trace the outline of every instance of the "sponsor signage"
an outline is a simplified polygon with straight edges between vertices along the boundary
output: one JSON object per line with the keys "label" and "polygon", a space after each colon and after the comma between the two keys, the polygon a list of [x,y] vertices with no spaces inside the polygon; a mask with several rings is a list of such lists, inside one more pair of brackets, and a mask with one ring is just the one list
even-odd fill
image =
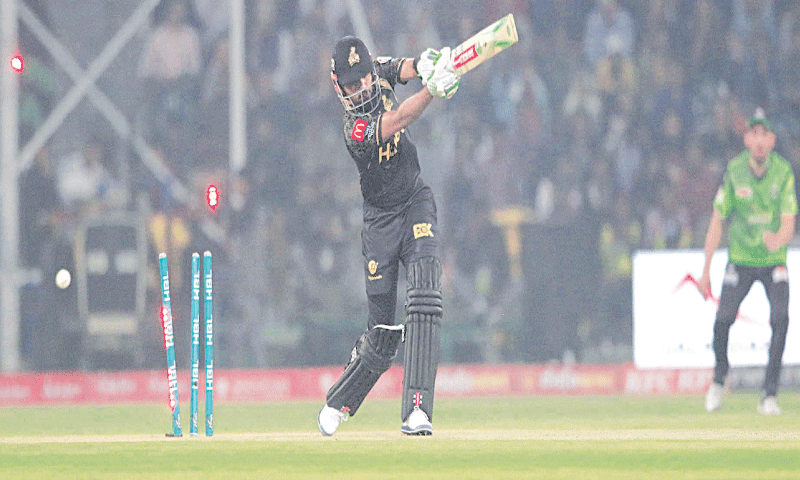
{"label": "sponsor signage", "polygon": [[[438,371],[436,385],[436,398],[517,397],[541,395],[665,395],[676,394],[703,395],[712,379],[711,369],[662,369],[638,370],[632,364],[612,365],[527,365],[509,364],[505,365],[442,365]],[[167,394],[162,371],[139,371],[135,372],[18,374],[0,375],[0,406],[69,405],[86,404],[90,405],[143,403],[166,404]],[[224,370],[215,372],[215,403],[244,403],[302,401],[324,401],[326,393],[342,372],[341,366],[302,369],[266,370]],[[403,370],[401,366],[393,366],[379,380],[367,398],[398,400],[402,392]],[[732,388],[758,390],[763,380],[763,368],[733,369],[728,379]],[[781,385],[787,388],[800,387],[800,367],[790,367],[783,369]],[[178,371],[179,398],[189,398],[189,372]]]}
{"label": "sponsor signage", "polygon": [[[635,366],[640,369],[671,368],[712,368],[714,364],[713,343],[713,326],[723,281],[736,281],[735,275],[726,274],[727,252],[720,250],[714,254],[710,268],[711,296],[705,299],[697,290],[695,281],[702,273],[704,254],[701,250],[684,251],[657,251],[637,252],[633,259],[633,345]],[[771,335],[769,320],[770,310],[764,289],[760,282],[756,282],[741,304],[736,320],[730,331],[728,352],[731,367],[766,366]],[[800,318],[800,276],[794,281],[790,281],[789,328],[784,356],[784,365],[800,364],[800,333],[791,322],[792,318]],[[789,250],[787,262],[789,276],[800,275],[800,250]]]}

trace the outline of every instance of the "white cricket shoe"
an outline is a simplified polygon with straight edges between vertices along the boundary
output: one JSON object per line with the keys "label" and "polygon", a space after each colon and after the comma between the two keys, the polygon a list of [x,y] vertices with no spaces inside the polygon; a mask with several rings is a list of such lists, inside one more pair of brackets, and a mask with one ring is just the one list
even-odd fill
{"label": "white cricket shoe", "polygon": [[348,420],[349,416],[345,413],[330,407],[326,404],[320,411],[318,417],[318,426],[322,434],[326,436],[330,436],[333,435],[341,423]]}
{"label": "white cricket shoe", "polygon": [[401,427],[401,432],[408,435],[420,435],[418,436],[432,435],[432,425],[428,418],[427,414],[422,410],[416,407],[409,415]]}
{"label": "white cricket shoe", "polygon": [[722,405],[723,397],[723,385],[713,382],[712,383],[707,392],[705,400],[705,407],[708,412],[712,412],[720,409]]}
{"label": "white cricket shoe", "polygon": [[777,403],[775,396],[765,396],[759,403],[757,408],[758,413],[765,415],[780,415],[781,411]]}

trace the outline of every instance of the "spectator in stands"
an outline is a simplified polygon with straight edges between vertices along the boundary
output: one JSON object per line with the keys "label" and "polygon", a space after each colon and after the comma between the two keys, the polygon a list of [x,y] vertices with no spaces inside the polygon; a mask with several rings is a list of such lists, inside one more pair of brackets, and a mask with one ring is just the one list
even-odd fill
{"label": "spectator in stands", "polygon": [[230,131],[229,122],[230,113],[229,108],[229,42],[226,35],[217,41],[203,75],[200,96],[198,104],[198,116],[197,123],[199,134],[197,138],[197,160],[194,165],[219,167],[226,164],[228,160],[229,140]]}
{"label": "spectator in stands", "polygon": [[733,3],[734,17],[729,33],[729,51],[731,74],[731,84],[735,93],[748,105],[768,105],[776,99],[776,74],[777,68],[776,60],[779,45],[778,40],[778,26],[773,15],[771,0],[737,0]]}
{"label": "spectator in stands", "polygon": [[596,82],[596,77],[592,74],[580,72],[571,78],[569,90],[567,92],[561,110],[561,118],[568,118],[579,112],[584,115],[588,115],[587,120],[597,127],[601,124],[604,106]]}
{"label": "spectator in stands", "polygon": [[186,0],[164,0],[154,12],[155,27],[147,39],[142,55],[140,65],[140,76],[147,79],[164,82],[170,82],[198,75],[202,67],[201,56],[201,45],[198,26],[194,17],[190,17],[190,3]]}
{"label": "spectator in stands", "polygon": [[778,22],[779,28],[779,34],[780,54],[782,58],[789,55],[792,50],[797,47],[797,37],[796,33],[800,27],[800,3],[791,1],[789,9],[783,12]]}
{"label": "spectator in stands", "polygon": [[615,112],[610,116],[609,125],[603,141],[603,151],[612,161],[614,176],[614,184],[622,195],[630,195],[639,176],[643,160],[643,149],[636,137],[637,130],[630,117],[622,113]]}
{"label": "spectator in stands", "polygon": [[104,207],[118,207],[124,204],[127,198],[123,184],[117,179],[113,156],[114,150],[113,143],[99,134],[93,134],[76,150],[59,161],[58,174],[58,187],[61,200],[66,209],[74,214],[86,214],[97,213]]}
{"label": "spectator in stands", "polygon": [[676,184],[680,181],[685,181],[685,173],[681,165],[674,164],[667,167],[670,182],[663,185],[658,192],[657,203],[652,205],[645,218],[643,241],[645,247],[652,249],[686,249],[692,246],[694,238],[693,227],[690,214],[683,201],[679,196],[679,188]]}
{"label": "spectator in stands", "polygon": [[787,47],[786,53],[782,60],[782,64],[779,71],[780,97],[780,104],[787,113],[797,121],[796,112],[800,111],[800,75],[798,75],[800,67],[800,21],[794,23],[791,39]]}
{"label": "spectator in stands", "polygon": [[637,86],[638,76],[637,68],[630,54],[625,53],[621,40],[616,36],[608,37],[606,49],[607,54],[598,60],[595,71],[597,85],[599,89],[605,110],[608,111],[617,101],[618,97],[633,94]]}
{"label": "spectator in stands", "polygon": [[712,100],[709,122],[701,130],[700,139],[706,161],[717,163],[722,171],[729,159],[736,155],[739,145],[736,121],[739,116],[731,103],[728,99],[729,93],[724,93]]}
{"label": "spectator in stands", "polygon": [[599,287],[599,297],[600,303],[595,334],[599,337],[595,339],[598,343],[606,338],[614,343],[626,343],[631,341],[632,307],[631,291],[632,283],[632,259],[634,251],[641,247],[642,235],[642,227],[631,208],[627,197],[619,196],[614,203],[612,215],[601,227],[599,251],[602,267],[602,278]]}
{"label": "spectator in stands", "polygon": [[[33,136],[46,119],[59,97],[62,86],[54,69],[52,58],[47,52],[44,46],[34,34],[25,22],[20,22],[18,39],[19,43],[19,52],[24,58],[24,73],[20,76],[19,89],[19,146],[25,145]],[[45,4],[46,0],[25,0],[25,4],[46,28],[53,28]]]}
{"label": "spectator in stands", "polygon": [[618,43],[618,52],[626,56],[630,56],[634,53],[635,31],[633,18],[627,10],[619,5],[617,0],[597,0],[596,5],[587,18],[584,33],[583,47],[585,58],[589,66],[593,71],[599,61],[610,54],[609,44],[614,45]]}
{"label": "spectator in stands", "polygon": [[32,166],[20,174],[20,247],[22,264],[29,267],[38,265],[42,255],[43,245],[52,240],[54,227],[59,213],[63,210],[57,184],[58,179],[51,158],[50,147],[46,145],[37,153]]}
{"label": "spectator in stands", "polygon": [[688,71],[688,76],[695,85],[700,85],[717,81],[725,76],[726,58],[719,53],[725,50],[725,36],[719,33],[724,30],[723,17],[715,0],[695,0],[693,12],[689,20],[688,36],[690,43],[686,64]]}
{"label": "spectator in stands", "polygon": [[194,129],[197,113],[199,75],[203,66],[199,23],[193,13],[192,4],[187,0],[164,0],[154,12],[155,27],[147,39],[141,56],[138,75],[143,81],[145,104],[143,127],[149,130],[146,135],[151,140],[161,144],[166,155],[173,158],[180,167],[177,173],[186,177],[192,157],[191,147],[197,137]]}
{"label": "spectator in stands", "polygon": [[202,33],[201,37],[203,46],[204,58],[213,55],[217,42],[227,35],[230,20],[229,11],[230,7],[228,2],[221,2],[217,0],[192,0],[194,4],[198,19],[200,20],[202,27],[201,31]]}
{"label": "spectator in stands", "polygon": [[736,36],[743,38],[747,38],[756,30],[760,29],[766,31],[771,37],[773,42],[778,33],[776,20],[774,15],[773,4],[773,0],[732,0],[732,15],[733,15],[731,28]]}
{"label": "spectator in stands", "polygon": [[641,2],[640,9],[646,9],[641,22],[641,33],[643,37],[651,32],[665,32],[668,42],[673,48],[672,54],[678,58],[684,57],[691,41],[691,36],[687,30],[688,24],[685,20],[690,12],[690,4],[694,1],[676,0],[651,0],[647,2]]}

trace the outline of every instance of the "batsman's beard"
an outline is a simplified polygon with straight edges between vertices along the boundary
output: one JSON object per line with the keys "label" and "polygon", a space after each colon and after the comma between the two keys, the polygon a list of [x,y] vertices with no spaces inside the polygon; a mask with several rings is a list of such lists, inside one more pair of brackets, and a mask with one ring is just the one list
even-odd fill
{"label": "batsman's beard", "polygon": [[374,113],[378,108],[380,104],[381,90],[378,74],[373,74],[371,83],[364,88],[350,94],[346,94],[344,88],[340,86],[336,89],[338,95],[344,107],[347,112],[359,116],[365,116]]}

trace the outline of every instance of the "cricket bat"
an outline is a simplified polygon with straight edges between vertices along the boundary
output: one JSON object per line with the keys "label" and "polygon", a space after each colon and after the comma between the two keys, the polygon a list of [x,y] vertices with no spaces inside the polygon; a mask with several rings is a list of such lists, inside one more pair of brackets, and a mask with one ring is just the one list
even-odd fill
{"label": "cricket bat", "polygon": [[453,49],[451,56],[456,74],[463,75],[518,41],[518,37],[513,14],[508,14],[477,33]]}

